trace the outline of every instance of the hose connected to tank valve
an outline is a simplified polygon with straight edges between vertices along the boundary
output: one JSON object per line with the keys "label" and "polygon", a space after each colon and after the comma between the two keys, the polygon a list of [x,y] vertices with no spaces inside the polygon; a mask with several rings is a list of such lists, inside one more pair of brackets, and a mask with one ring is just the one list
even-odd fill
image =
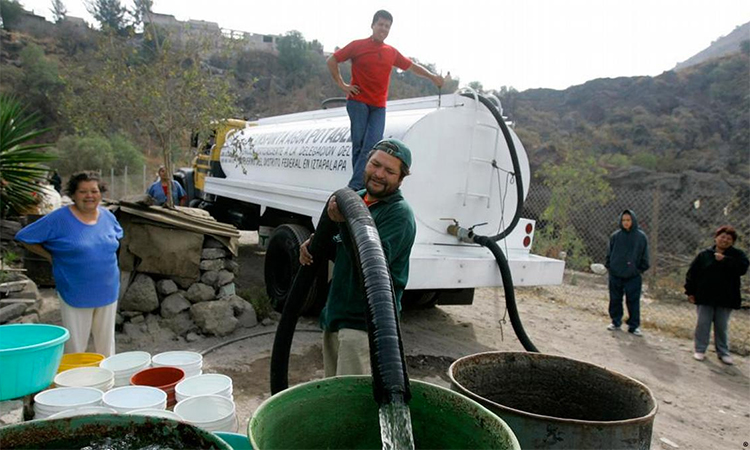
{"label": "hose connected to tank valve", "polygon": [[513,329],[519,339],[525,350],[532,352],[539,352],[526,333],[521,322],[515,298],[513,282],[509,265],[507,259],[493,237],[478,235],[473,232],[473,227],[468,229],[460,227],[456,221],[454,224],[448,226],[448,233],[455,236],[463,242],[474,243],[481,245],[489,249],[495,258],[501,274],[505,296],[506,304]]}
{"label": "hose connected to tank valve", "polygon": [[[373,393],[377,404],[409,402],[411,395],[400,333],[400,328],[391,276],[376,226],[367,207],[359,196],[346,187],[334,193],[338,207],[345,219],[347,234],[353,245],[355,260],[361,271],[360,275],[367,301],[366,316],[373,383]],[[271,361],[271,389],[274,394],[288,387],[288,361],[292,338],[304,295],[312,284],[315,272],[315,264],[325,263],[323,242],[330,241],[332,234],[338,227],[330,219],[325,209],[309,249],[313,257],[314,265],[301,267],[295,279],[285,306],[274,343]]]}

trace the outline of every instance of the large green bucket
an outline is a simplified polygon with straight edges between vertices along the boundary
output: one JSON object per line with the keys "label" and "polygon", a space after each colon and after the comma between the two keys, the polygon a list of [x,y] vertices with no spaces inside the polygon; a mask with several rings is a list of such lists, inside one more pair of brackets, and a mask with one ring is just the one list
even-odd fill
{"label": "large green bucket", "polygon": [[[4,449],[81,449],[96,441],[98,448],[139,448],[152,445],[156,448],[233,450],[230,446],[218,437],[195,426],[170,419],[143,416],[104,414],[35,421],[0,428],[0,446]],[[112,439],[116,441],[108,445],[101,443],[102,439]]]}
{"label": "large green bucket", "polygon": [[[281,449],[381,449],[378,408],[373,398],[371,376],[345,376],[314,381],[298,385],[277,394],[264,402],[256,411],[249,423],[249,434],[253,448],[260,450]],[[514,434],[504,422],[485,408],[467,397],[438,386],[423,382],[411,380],[412,399],[409,405],[416,449],[521,449]]]}

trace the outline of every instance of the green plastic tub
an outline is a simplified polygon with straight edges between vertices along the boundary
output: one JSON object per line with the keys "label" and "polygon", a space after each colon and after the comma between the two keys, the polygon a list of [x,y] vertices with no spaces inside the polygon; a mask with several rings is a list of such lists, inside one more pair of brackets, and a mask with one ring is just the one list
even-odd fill
{"label": "green plastic tub", "polygon": [[[251,444],[257,450],[284,449],[381,449],[378,409],[373,397],[371,376],[346,376],[329,378],[301,384],[281,392],[268,399],[256,410],[248,425]],[[498,417],[476,402],[460,394],[432,384],[411,380],[412,399],[409,403],[416,449],[520,449],[518,442],[510,428]]]}
{"label": "green plastic tub", "polygon": [[214,434],[223,440],[230,445],[233,450],[254,450],[247,435],[237,433],[223,432],[214,432]]}
{"label": "green plastic tub", "polygon": [[100,414],[48,420],[34,421],[0,428],[0,441],[3,449],[79,449],[92,445],[96,448],[152,448],[233,450],[228,444],[211,433],[189,424],[170,419],[144,416],[128,415]]}
{"label": "green plastic tub", "polygon": [[52,382],[62,359],[64,343],[70,338],[68,330],[59,326],[43,324],[12,324],[0,326],[0,365],[2,372],[0,379],[0,401],[11,399],[38,392],[48,387]]}

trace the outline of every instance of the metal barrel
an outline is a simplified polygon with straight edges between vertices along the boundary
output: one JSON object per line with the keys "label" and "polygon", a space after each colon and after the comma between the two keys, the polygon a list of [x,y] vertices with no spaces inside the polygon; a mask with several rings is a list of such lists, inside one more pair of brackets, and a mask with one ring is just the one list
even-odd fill
{"label": "metal barrel", "polygon": [[455,361],[449,368],[452,389],[477,401],[502,418],[512,429],[523,449],[646,449],[650,447],[654,417],[657,411],[656,400],[648,387],[629,377],[592,364],[563,357],[536,353],[490,352],[466,356]]}

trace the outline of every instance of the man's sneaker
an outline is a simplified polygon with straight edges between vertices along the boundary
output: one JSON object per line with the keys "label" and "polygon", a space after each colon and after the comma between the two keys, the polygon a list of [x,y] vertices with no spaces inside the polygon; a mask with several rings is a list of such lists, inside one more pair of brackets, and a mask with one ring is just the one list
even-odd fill
{"label": "man's sneaker", "polygon": [[609,324],[607,327],[607,330],[612,331],[618,331],[620,330],[620,326],[617,326],[613,324]]}
{"label": "man's sneaker", "polygon": [[733,358],[729,355],[723,355],[719,357],[721,361],[725,364],[729,365],[733,365]]}
{"label": "man's sneaker", "polygon": [[629,330],[630,333],[636,336],[642,337],[643,335],[643,334],[640,329],[641,328],[636,328],[632,330]]}
{"label": "man's sneaker", "polygon": [[701,352],[695,352],[693,356],[694,359],[698,361],[704,361],[705,359],[705,353]]}

